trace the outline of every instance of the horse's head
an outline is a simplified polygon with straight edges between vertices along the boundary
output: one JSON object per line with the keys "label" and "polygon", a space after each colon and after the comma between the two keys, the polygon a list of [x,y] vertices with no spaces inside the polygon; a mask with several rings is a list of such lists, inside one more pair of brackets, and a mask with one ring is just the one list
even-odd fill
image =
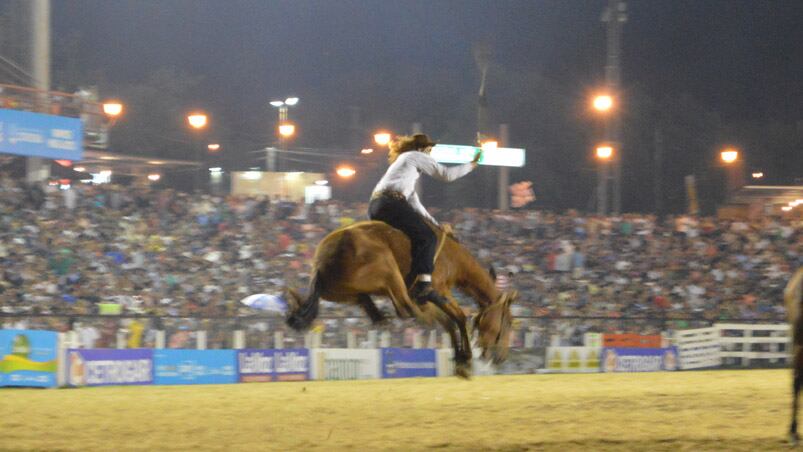
{"label": "horse's head", "polygon": [[481,355],[483,359],[492,359],[494,364],[499,364],[505,361],[508,353],[510,332],[512,325],[512,317],[510,306],[518,296],[518,291],[503,292],[495,302],[480,309],[474,320],[474,327],[478,332],[478,343],[483,350]]}

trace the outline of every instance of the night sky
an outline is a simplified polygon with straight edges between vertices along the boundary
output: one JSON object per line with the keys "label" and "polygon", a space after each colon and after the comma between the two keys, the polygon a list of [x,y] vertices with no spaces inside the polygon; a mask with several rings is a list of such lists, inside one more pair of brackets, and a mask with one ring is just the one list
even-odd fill
{"label": "night sky", "polygon": [[[341,148],[355,145],[349,133],[349,107],[359,107],[361,124],[367,129],[383,126],[398,132],[409,132],[410,124],[419,121],[434,138],[469,144],[476,126],[475,105],[479,76],[470,50],[478,41],[490,44],[493,55],[487,96],[494,121],[511,123],[511,145],[536,149],[585,147],[593,131],[573,142],[546,138],[549,115],[531,116],[545,95],[524,96],[538,78],[546,80],[568,113],[576,116],[579,130],[592,128],[582,113],[588,93],[604,81],[605,27],[600,19],[606,0],[567,1],[392,1],[388,0],[308,1],[106,1],[54,0],[53,5],[54,72],[58,72],[60,40],[72,35],[80,44],[74,56],[81,70],[98,78],[104,94],[113,96],[116,88],[143,82],[156,69],[168,67],[203,78],[187,102],[207,109],[224,123],[240,154],[260,141],[254,125],[273,111],[265,106],[270,100],[296,94],[302,101],[291,113],[300,125],[299,147]],[[772,124],[796,125],[803,117],[803,1],[684,1],[628,0],[628,18],[623,35],[622,80],[626,106],[635,116],[641,108],[633,99],[642,95],[658,99],[690,97],[700,108],[717,116],[722,125],[715,140],[728,140],[728,130],[759,129]],[[763,164],[783,168],[788,154],[774,156],[762,143],[760,133],[732,140],[748,142]],[[554,166],[567,174],[583,170],[581,161],[575,169],[554,159]],[[786,170],[784,183],[803,172],[801,168]],[[539,172],[529,167],[517,179],[535,178]],[[587,193],[565,201],[568,205],[582,203]],[[800,150],[800,135],[787,146]],[[632,198],[633,208],[643,207],[637,198]],[[584,153],[581,148],[565,152]]]}

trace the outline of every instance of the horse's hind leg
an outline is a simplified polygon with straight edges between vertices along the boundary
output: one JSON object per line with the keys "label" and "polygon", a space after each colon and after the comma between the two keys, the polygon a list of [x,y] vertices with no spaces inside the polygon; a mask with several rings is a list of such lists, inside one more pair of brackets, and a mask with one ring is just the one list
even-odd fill
{"label": "horse's hind leg", "polygon": [[363,309],[369,317],[371,321],[374,325],[379,324],[387,320],[387,316],[378,308],[369,295],[365,294],[359,294],[357,297],[358,303]]}
{"label": "horse's hind leg", "polygon": [[394,271],[390,272],[385,279],[385,294],[390,298],[399,317],[403,319],[414,317],[425,323],[431,323],[431,319],[424,315],[422,311],[410,298],[402,276],[393,266]]}

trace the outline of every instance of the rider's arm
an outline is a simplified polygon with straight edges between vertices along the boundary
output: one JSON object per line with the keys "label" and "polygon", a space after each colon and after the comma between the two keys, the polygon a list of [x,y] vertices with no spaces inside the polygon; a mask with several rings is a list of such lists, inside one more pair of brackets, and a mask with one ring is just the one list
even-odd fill
{"label": "rider's arm", "polygon": [[412,194],[408,199],[408,202],[413,209],[427,220],[437,226],[440,224],[429,214],[421,203],[416,192],[414,190]]}
{"label": "rider's arm", "polygon": [[418,169],[432,177],[438,179],[448,182],[452,181],[464,176],[473,170],[476,164],[469,163],[448,167],[437,162],[431,155],[421,152],[412,152],[410,157],[413,159],[414,164]]}

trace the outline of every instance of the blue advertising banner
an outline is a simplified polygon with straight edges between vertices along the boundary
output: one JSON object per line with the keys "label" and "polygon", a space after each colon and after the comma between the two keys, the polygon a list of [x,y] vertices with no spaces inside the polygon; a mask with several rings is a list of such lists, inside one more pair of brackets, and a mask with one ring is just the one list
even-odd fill
{"label": "blue advertising banner", "polygon": [[382,378],[434,377],[435,377],[437,372],[436,359],[436,350],[430,349],[383,348],[381,353],[382,365]]}
{"label": "blue advertising banner", "polygon": [[53,387],[57,384],[56,376],[57,368],[57,333],[50,331],[26,330],[0,330],[0,386]]}
{"label": "blue advertising banner", "polygon": [[602,355],[602,359],[600,363],[603,372],[631,372],[672,371],[677,370],[678,357],[676,347],[668,348],[603,348]]}
{"label": "blue advertising banner", "polygon": [[81,119],[14,110],[0,109],[0,153],[68,160],[81,160],[83,152],[83,133]]}
{"label": "blue advertising banner", "polygon": [[70,349],[67,354],[68,378],[68,384],[72,386],[142,385],[153,384],[153,351],[149,349]]}
{"label": "blue advertising banner", "polygon": [[160,349],[153,352],[154,369],[154,384],[161,385],[208,384],[225,384],[237,382],[236,350],[195,350],[173,349]]}
{"label": "blue advertising banner", "polygon": [[309,351],[305,349],[286,349],[278,350],[256,349],[237,350],[238,373],[240,382],[298,381],[309,379]]}

